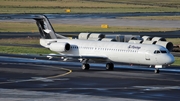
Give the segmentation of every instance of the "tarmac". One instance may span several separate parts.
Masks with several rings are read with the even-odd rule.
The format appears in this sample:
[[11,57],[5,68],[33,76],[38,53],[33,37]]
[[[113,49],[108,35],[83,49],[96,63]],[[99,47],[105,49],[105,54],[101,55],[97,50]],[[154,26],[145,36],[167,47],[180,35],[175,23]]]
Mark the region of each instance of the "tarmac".
[[178,101],[180,97],[179,95],[180,89],[180,68],[176,66],[172,66],[165,68],[164,67],[158,75],[153,72],[154,68],[149,68],[145,66],[135,66],[116,64],[114,71],[105,71],[105,64],[100,64],[90,63],[91,67],[89,71],[85,71],[81,70],[81,63],[77,62],[65,62],[58,60],[49,60],[43,57],[40,57],[45,59],[37,59],[36,55],[27,57],[27,58],[19,56],[13,56],[4,54],[4,56],[0,56],[0,100],[5,101],[14,101],[18,100],[22,101],[26,100],[35,101],[49,101],[47,100],[56,101],[75,101],[79,100],[88,101],[92,100],[105,101],[109,100],[120,101],[118,100],[125,101],[170,101],[168,100]]

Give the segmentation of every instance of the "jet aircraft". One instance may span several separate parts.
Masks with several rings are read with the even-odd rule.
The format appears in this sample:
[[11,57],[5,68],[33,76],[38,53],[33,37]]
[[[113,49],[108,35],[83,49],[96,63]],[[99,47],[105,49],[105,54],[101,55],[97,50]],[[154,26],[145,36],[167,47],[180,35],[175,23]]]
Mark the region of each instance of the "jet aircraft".
[[52,51],[59,53],[57,56],[59,56],[65,60],[72,59],[79,59],[82,64],[82,69],[85,70],[89,70],[90,66],[89,64],[90,60],[96,62],[105,62],[106,64],[106,70],[113,70],[114,68],[114,63],[118,62],[119,63],[137,64],[144,65],[154,66],[155,68],[155,73],[159,73],[159,68],[162,68],[173,63],[174,61],[174,57],[168,50],[168,49],[160,45],[148,44],[127,43],[123,42],[109,42],[105,41],[89,40],[74,39],[70,39],[66,37],[55,33],[55,32],[49,20],[45,15],[41,15],[34,18],[38,27],[41,36],[40,43],[43,47],[50,49]]

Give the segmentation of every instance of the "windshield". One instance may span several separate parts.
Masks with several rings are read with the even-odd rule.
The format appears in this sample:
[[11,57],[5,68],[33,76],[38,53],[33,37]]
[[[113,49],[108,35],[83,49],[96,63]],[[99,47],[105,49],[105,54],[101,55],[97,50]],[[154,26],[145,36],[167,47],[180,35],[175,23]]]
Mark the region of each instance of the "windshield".
[[167,51],[165,50],[161,50],[161,53],[167,53]]
[[167,51],[165,50],[156,50],[155,49],[154,54],[167,53]]

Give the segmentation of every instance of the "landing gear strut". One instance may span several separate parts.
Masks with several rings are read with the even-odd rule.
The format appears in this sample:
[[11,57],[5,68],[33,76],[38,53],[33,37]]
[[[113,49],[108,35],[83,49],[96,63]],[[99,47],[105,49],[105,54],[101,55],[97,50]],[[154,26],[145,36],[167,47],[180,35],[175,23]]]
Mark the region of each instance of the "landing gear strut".
[[107,63],[106,66],[106,70],[113,70],[114,68],[114,64],[112,63]]
[[90,66],[88,63],[89,59],[83,59],[81,60],[82,64],[82,70],[89,70]]
[[157,67],[154,72],[157,73],[161,72],[160,71]]

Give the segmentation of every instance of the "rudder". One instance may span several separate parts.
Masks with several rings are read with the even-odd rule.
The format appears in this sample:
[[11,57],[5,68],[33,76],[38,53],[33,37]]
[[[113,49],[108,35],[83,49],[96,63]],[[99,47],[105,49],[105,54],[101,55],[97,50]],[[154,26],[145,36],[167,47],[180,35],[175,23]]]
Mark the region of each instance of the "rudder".
[[[42,16],[38,16],[34,18],[32,18],[36,20],[36,23],[37,25],[42,38],[45,39],[57,39],[57,36],[49,20],[45,15],[40,15]],[[58,35],[58,38],[64,38],[62,39],[67,38],[61,35]]]

